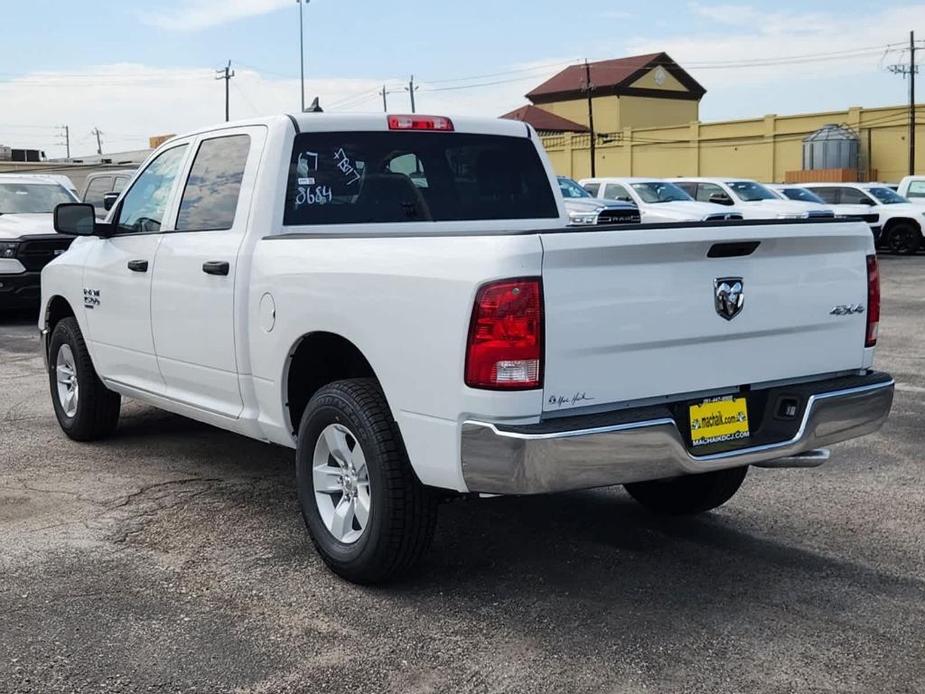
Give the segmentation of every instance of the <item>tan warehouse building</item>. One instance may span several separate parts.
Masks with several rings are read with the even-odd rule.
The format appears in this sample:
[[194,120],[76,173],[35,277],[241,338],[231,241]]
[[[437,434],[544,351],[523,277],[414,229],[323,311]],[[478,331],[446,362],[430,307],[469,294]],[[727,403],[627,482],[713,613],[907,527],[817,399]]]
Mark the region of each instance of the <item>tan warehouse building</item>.
[[[840,179],[897,181],[908,172],[908,107],[902,106],[879,108],[853,107],[847,110],[786,116],[768,115],[753,119],[706,123],[699,122],[699,103],[707,91],[664,52],[568,67],[525,95],[532,103],[502,116],[531,123],[540,133],[556,172],[576,178],[591,176],[588,91],[587,84],[590,76],[597,176],[737,176],[767,181]],[[847,129],[857,137],[859,157],[852,169],[805,172],[803,168],[803,140],[831,123]],[[925,127],[917,124],[917,141],[925,143]],[[925,161],[917,161],[917,173],[924,173]]]

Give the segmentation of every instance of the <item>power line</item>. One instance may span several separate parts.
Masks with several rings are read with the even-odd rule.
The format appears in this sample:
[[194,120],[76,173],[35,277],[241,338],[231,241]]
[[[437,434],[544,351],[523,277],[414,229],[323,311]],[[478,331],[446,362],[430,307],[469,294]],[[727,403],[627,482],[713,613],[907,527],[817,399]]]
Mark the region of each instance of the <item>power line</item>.
[[446,87],[424,88],[420,91],[434,92],[449,91],[463,90],[475,88],[520,82],[536,79],[536,76],[529,75],[524,77],[486,82],[467,85],[462,85]]
[[785,64],[795,61],[809,61],[844,58],[850,58],[869,53],[873,54],[896,47],[903,44],[894,43],[819,53],[814,53],[786,56],[780,56],[722,61],[707,61],[699,63],[686,63],[685,68],[699,69],[749,67],[776,64]]
[[544,65],[528,67],[492,73],[488,73],[466,77],[462,77],[434,80],[424,80],[430,84],[439,84],[453,82],[467,81],[527,72],[534,72],[546,70],[557,67],[565,67],[576,63],[577,59],[572,61],[555,63]]
[[236,83],[232,84],[232,85],[237,93],[238,93],[248,106],[255,115],[259,115],[261,112],[254,104],[246,94],[242,88]]
[[336,109],[354,103],[360,103],[371,98],[379,95],[378,90],[369,90],[354,94],[334,102],[327,106],[328,109]]

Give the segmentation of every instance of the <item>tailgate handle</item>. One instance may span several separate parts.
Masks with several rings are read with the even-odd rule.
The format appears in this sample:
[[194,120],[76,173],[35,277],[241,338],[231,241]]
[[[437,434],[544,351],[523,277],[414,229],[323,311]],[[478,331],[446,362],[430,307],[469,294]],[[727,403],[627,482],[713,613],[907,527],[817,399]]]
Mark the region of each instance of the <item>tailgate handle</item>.
[[754,252],[760,244],[759,240],[752,242],[727,242],[714,244],[708,251],[707,257],[712,258],[724,258],[748,256]]

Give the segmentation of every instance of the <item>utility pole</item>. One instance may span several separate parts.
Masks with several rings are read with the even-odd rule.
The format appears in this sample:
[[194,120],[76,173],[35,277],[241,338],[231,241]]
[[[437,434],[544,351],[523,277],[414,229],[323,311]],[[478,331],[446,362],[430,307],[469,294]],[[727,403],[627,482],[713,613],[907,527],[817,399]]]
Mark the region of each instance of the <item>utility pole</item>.
[[590,165],[591,177],[596,176],[596,156],[595,152],[596,138],[593,119],[593,104],[592,99],[593,83],[591,82],[590,65],[586,59],[584,64],[585,70],[585,87],[584,89],[587,93],[587,102],[588,116],[590,135]]
[[95,128],[89,132],[96,137],[97,143],[97,154],[102,155],[101,135],[103,134],[98,127],[93,127]]
[[387,101],[387,92],[386,85],[382,85],[382,90],[378,93],[382,96],[383,104],[383,108],[384,112],[388,112]]
[[920,49],[915,45],[914,31],[910,31],[910,40],[909,44],[910,60],[908,65],[899,64],[889,66],[888,70],[893,73],[902,75],[904,78],[908,75],[910,79],[909,98],[909,131],[908,135],[909,153],[908,157],[909,163],[909,175],[915,175],[915,149],[916,127],[915,84],[915,79],[918,69],[916,62],[916,51]]
[[229,90],[230,86],[230,79],[235,76],[235,72],[230,69],[231,65],[230,59],[224,68],[216,70],[216,80],[222,79],[225,80],[225,120],[227,123],[230,119],[230,94]]
[[64,142],[66,149],[66,160],[70,161],[71,156],[70,152],[69,125],[64,125],[59,127],[59,130],[63,131],[62,137],[64,138]]
[[415,91],[419,88],[414,85],[413,75],[410,75],[409,86],[404,89],[409,92],[410,98],[411,112],[414,113],[416,112],[415,107]]
[[915,77],[917,69],[915,58],[916,46],[915,44],[914,31],[910,31],[910,80],[909,143],[909,175],[915,175],[916,171],[915,162],[916,113],[915,98]]
[[305,113],[305,86],[304,63],[304,36],[303,13],[303,4],[308,4],[311,0],[296,0],[299,6],[300,47],[300,81],[301,103],[301,112]]

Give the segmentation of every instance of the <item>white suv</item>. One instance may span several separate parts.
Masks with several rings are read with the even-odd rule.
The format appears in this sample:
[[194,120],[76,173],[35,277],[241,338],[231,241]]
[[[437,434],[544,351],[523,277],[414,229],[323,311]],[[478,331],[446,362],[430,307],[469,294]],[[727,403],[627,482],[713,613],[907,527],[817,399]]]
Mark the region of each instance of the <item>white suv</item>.
[[884,184],[874,183],[808,183],[803,186],[812,191],[835,209],[838,214],[864,219],[870,226],[878,245],[900,254],[915,254],[922,245],[923,224],[925,212],[921,207],[913,204]]
[[697,202],[677,186],[665,180],[650,178],[629,178],[608,177],[581,179],[580,184],[592,195],[601,199],[617,200],[635,203],[640,210],[642,223],[665,223],[691,221],[708,221],[741,220],[743,216],[740,211],[708,202]]
[[755,181],[747,179],[713,178],[678,178],[671,180],[696,200],[734,207],[743,214],[745,219],[798,219],[834,217],[834,212],[823,205],[799,201],[783,200],[766,187]]

